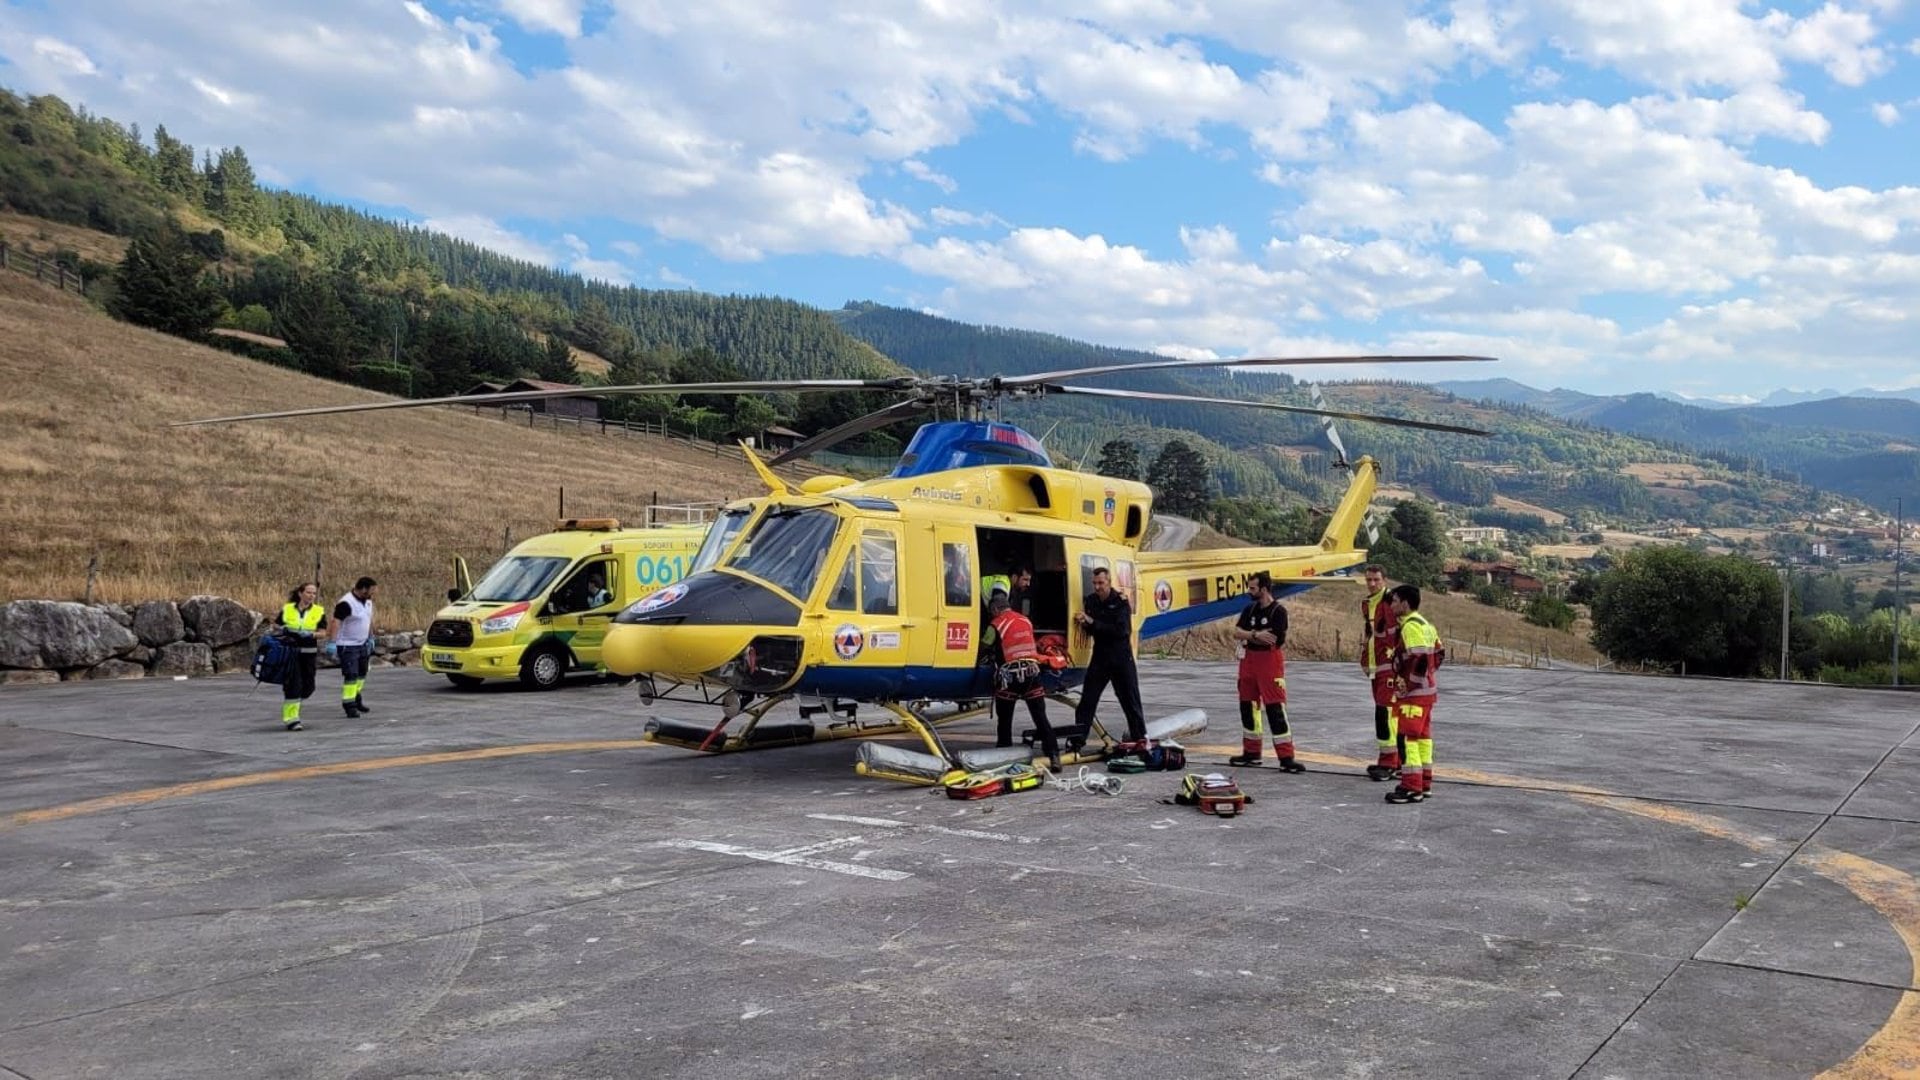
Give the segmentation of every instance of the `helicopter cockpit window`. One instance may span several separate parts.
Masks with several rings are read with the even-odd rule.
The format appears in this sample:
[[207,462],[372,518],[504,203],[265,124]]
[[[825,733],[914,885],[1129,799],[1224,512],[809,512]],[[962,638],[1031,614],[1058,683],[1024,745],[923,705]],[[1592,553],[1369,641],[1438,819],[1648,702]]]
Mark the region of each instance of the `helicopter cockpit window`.
[[543,592],[547,586],[569,563],[570,559],[559,557],[509,556],[496,563],[474,587],[466,599],[479,602],[518,602],[530,600]]
[[827,553],[839,525],[839,520],[832,512],[822,509],[788,509],[769,511],[753,529],[726,566],[761,579],[797,597],[808,597],[818,577]]
[[898,583],[895,540],[889,534],[868,532],[862,535],[860,546],[862,606],[863,613],[891,615],[898,614]]
[[843,560],[838,578],[825,604],[831,610],[852,612],[858,610],[856,587],[855,564],[857,552],[849,552]]
[[752,513],[751,507],[724,511],[711,526],[696,556],[689,573],[706,570],[717,564],[722,554],[746,524]]
[[970,607],[972,603],[972,575],[969,545],[962,543],[948,543],[943,545],[944,582],[944,597],[946,605],[952,607]]

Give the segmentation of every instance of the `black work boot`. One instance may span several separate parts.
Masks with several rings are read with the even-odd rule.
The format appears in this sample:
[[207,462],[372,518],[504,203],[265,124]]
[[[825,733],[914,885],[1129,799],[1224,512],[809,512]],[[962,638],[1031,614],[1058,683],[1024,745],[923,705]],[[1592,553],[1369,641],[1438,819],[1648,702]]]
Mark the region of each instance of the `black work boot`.
[[372,711],[364,703],[362,696],[357,695],[353,700],[353,707],[361,713],[366,715]]
[[1257,753],[1243,753],[1229,758],[1227,762],[1230,766],[1258,766],[1261,761],[1261,755]]

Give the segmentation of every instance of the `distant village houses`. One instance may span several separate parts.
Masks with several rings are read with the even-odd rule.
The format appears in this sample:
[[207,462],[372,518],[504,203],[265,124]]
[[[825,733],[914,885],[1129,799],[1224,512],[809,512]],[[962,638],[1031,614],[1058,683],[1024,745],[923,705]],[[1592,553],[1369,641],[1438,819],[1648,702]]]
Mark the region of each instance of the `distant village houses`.
[[1507,537],[1507,530],[1502,527],[1469,526],[1448,529],[1447,534],[1450,538],[1463,544],[1481,544],[1486,543],[1501,544],[1505,542]]
[[1546,591],[1546,583],[1539,577],[1512,564],[1503,562],[1476,562],[1468,561],[1457,565],[1447,571],[1449,587],[1452,591],[1468,591],[1481,585],[1490,584],[1506,588],[1517,595],[1532,596]]

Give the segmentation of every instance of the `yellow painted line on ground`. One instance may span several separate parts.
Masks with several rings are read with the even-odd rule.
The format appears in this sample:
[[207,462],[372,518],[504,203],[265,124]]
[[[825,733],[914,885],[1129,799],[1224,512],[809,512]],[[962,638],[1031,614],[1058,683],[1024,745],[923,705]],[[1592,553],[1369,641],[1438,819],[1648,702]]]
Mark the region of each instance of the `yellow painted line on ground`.
[[48,808],[16,812],[5,818],[0,830],[152,804],[158,802],[268,784],[420,766],[466,762],[534,755],[631,749],[660,746],[644,740],[605,740],[523,744],[322,764],[216,778],[121,793]]

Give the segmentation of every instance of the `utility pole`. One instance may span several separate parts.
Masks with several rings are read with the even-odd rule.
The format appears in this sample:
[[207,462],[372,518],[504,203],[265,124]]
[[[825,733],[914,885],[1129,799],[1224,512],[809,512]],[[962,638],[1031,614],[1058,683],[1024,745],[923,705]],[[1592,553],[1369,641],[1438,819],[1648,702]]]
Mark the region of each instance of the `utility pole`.
[[1782,567],[1782,598],[1780,659],[1778,677],[1779,681],[1786,681],[1788,676],[1789,627],[1790,621],[1790,567]]
[[1892,678],[1892,685],[1900,686],[1900,620],[1905,608],[1905,603],[1901,588],[1901,573],[1902,543],[1904,532],[1903,501],[1896,497],[1896,542],[1894,552],[1894,584],[1895,604],[1893,609]]

